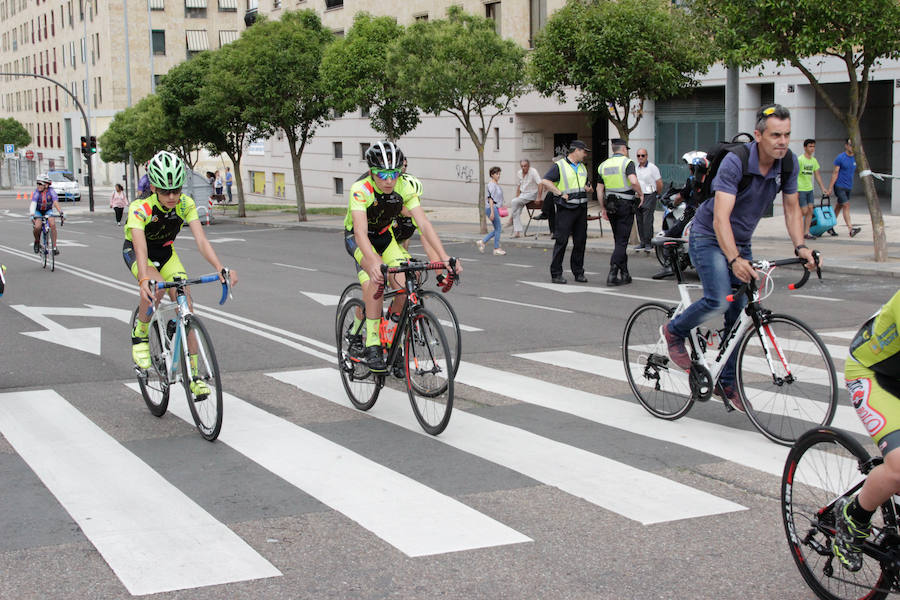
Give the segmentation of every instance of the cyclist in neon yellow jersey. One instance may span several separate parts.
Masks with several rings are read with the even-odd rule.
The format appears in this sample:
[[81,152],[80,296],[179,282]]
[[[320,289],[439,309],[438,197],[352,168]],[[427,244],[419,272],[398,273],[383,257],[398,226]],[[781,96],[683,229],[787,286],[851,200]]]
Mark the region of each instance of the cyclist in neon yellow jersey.
[[900,336],[897,331],[900,320],[900,290],[857,332],[850,346],[850,352],[845,362],[845,378],[851,402],[868,433],[874,440],[884,456],[884,462],[871,471],[859,493],[853,498],[840,498],[835,504],[837,529],[831,548],[847,570],[858,571],[862,565],[860,545],[868,536],[871,530],[870,519],[875,510],[900,490],[900,383]]
[[[147,166],[151,192],[149,197],[133,201],[128,209],[123,250],[125,263],[139,282],[140,296],[138,320],[132,333],[132,354],[135,364],[144,370],[151,367],[148,333],[150,316],[148,311],[154,297],[159,299],[164,292],[150,289],[149,281],[172,281],[176,278],[187,279],[185,270],[174,248],[174,241],[183,226],[188,225],[201,254],[220,274],[223,283],[227,274],[233,287],[238,281],[237,272],[224,268],[206,237],[197,213],[193,198],[181,193],[186,171],[183,163],[175,154],[161,150],[149,161]],[[204,381],[196,380],[190,385],[195,396],[209,395],[209,389]],[[196,341],[188,339],[189,353],[196,350]],[[196,369],[196,354],[191,354],[191,369]]]
[[[351,186],[345,224],[344,237],[346,250],[354,259],[366,306],[366,318],[365,360],[372,372],[384,372],[388,369],[384,360],[379,332],[383,301],[375,298],[378,285],[384,283],[380,268],[383,263],[394,267],[410,255],[398,244],[392,232],[392,223],[400,215],[413,218],[421,234],[427,254],[432,261],[448,261],[450,258],[420,204],[417,190],[422,189],[400,175],[404,157],[402,152],[393,142],[381,141],[371,145],[366,154],[369,171]],[[401,311],[404,298],[398,296],[395,300],[394,312]],[[402,287],[402,281],[394,281],[394,287]],[[462,273],[462,266],[457,263],[457,272]]]

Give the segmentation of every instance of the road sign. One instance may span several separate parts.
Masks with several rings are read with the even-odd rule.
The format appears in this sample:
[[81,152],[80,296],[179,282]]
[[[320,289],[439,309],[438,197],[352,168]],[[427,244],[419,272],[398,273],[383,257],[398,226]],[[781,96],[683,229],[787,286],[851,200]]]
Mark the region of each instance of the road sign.
[[4,153],[6,157],[10,157],[14,155],[15,151],[15,148],[13,144],[4,144]]
[[27,150],[25,154],[25,158],[28,160],[33,160],[34,156],[34,152],[31,150]]

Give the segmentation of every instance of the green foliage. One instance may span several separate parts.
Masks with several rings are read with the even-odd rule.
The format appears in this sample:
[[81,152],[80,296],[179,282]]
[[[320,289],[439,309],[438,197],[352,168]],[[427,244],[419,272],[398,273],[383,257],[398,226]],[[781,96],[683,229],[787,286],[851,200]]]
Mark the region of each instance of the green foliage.
[[145,162],[159,150],[172,148],[173,138],[158,96],[151,95],[142,99],[139,103],[116,114],[108,129],[100,136],[101,158],[104,162],[127,162],[130,152],[136,163]]
[[5,119],[0,119],[0,144],[14,144],[16,148],[28,146],[31,142],[31,136],[23,125],[14,118],[10,117]]
[[322,65],[322,76],[325,87],[333,98],[331,102],[339,112],[347,112],[359,108],[369,108],[371,128],[384,134],[387,139],[396,140],[417,127],[420,122],[418,109],[408,93],[392,78],[384,76],[388,66],[388,48],[404,35],[404,29],[394,18],[385,16],[375,17],[362,11],[356,15],[353,26],[344,38],[337,40],[326,49]]
[[163,78],[156,91],[172,140],[169,146],[189,165],[194,165],[191,153],[210,138],[218,133],[208,120],[193,118],[190,110],[198,101],[202,93],[203,86],[209,72],[212,56],[212,52],[204,52],[191,59],[173,67]]
[[[537,37],[529,68],[529,77],[536,89],[545,96],[554,96],[563,102],[567,86],[578,89],[577,103],[580,109],[601,117],[607,117],[609,104],[619,107],[628,107],[634,102],[640,103],[645,99],[663,100],[676,96],[697,85],[694,75],[705,71],[712,61],[706,34],[696,27],[688,14],[665,0],[621,0],[614,2],[599,0],[569,0],[565,6],[554,14]],[[611,116],[613,121],[627,122],[628,113]],[[624,138],[628,133],[619,128]]]

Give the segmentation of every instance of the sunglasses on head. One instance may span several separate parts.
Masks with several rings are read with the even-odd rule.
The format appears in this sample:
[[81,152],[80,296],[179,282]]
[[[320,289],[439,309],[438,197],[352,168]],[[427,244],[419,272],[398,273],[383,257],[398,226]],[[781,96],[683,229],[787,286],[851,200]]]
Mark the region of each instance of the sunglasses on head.
[[401,173],[401,169],[372,169],[373,174],[377,177],[384,180],[390,180],[397,179]]

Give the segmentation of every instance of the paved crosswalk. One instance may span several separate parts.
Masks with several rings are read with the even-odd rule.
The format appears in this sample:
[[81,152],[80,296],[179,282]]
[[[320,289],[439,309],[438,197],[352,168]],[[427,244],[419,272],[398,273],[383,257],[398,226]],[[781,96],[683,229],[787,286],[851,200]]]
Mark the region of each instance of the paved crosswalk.
[[[53,494],[131,594],[137,595],[281,576],[264,549],[250,545],[227,519],[215,517],[202,501],[191,498],[100,427],[54,389],[0,394],[0,433]],[[519,523],[514,525],[453,495],[372,459],[260,405],[259,399],[225,393],[224,425],[217,444],[263,468],[272,482],[293,486],[410,558],[541,542]],[[455,409],[448,429],[436,439],[423,433],[413,417],[405,391],[385,387],[373,409],[364,415],[350,406],[333,366],[266,373],[266,377],[295,392],[297,403],[312,397],[329,401],[335,419],[377,421],[390,427],[396,453],[402,453],[413,439],[439,450],[448,447],[583,500],[597,508],[647,526],[747,511],[747,505],[656,471],[577,440],[559,440],[509,419],[506,412],[485,407],[475,410]],[[632,436],[638,446],[664,443],[708,462],[723,461],[772,476],[773,486],[781,474],[788,449],[765,440],[757,431],[687,416],[673,423],[652,417],[635,401],[521,374],[537,361],[551,369],[574,370],[596,379],[600,391],[626,380],[620,360],[584,352],[561,350],[509,355],[522,368],[505,370],[463,361],[457,377],[462,398],[470,390],[542,411],[548,421],[576,418],[599,432],[608,428]],[[191,425],[192,421],[181,388],[171,388],[170,413]],[[835,424],[856,431],[862,431],[851,408],[842,403]],[[137,386],[127,382],[135,402],[140,402]]]

